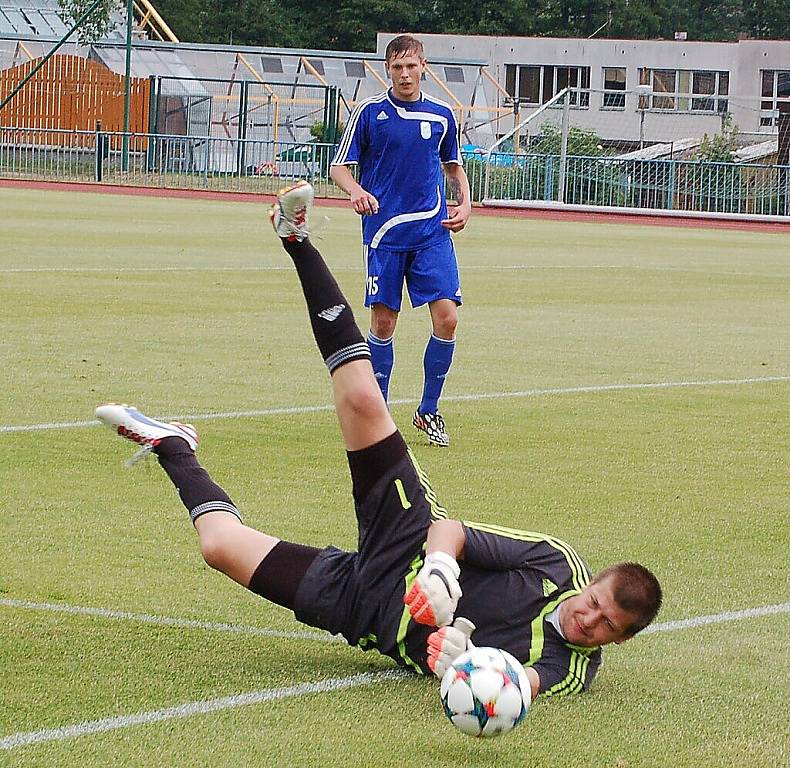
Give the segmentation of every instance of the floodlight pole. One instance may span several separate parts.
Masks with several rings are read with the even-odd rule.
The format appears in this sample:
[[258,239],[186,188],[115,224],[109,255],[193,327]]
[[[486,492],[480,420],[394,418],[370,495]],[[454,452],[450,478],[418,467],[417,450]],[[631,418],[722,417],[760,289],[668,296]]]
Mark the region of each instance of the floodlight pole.
[[128,171],[129,163],[129,139],[130,117],[130,87],[132,40],[133,16],[133,0],[127,0],[126,48],[125,71],[124,104],[123,131],[122,144],[122,169],[124,172]]

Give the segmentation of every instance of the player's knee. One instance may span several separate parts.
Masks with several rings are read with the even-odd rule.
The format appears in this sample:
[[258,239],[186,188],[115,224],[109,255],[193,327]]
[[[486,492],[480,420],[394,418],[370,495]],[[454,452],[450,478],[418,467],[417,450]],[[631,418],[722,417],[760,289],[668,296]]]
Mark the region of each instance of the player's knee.
[[449,311],[439,313],[434,317],[433,330],[434,334],[440,338],[447,340],[452,340],[455,336],[456,329],[458,324],[458,316],[456,311],[448,310]]
[[378,338],[384,340],[391,338],[394,334],[397,322],[398,314],[391,311],[373,312],[371,319],[371,332]]
[[379,386],[373,378],[357,381],[351,386],[346,387],[340,396],[342,402],[338,403],[338,407],[348,412],[352,412],[357,416],[364,419],[371,419],[378,415],[382,410],[387,411]]

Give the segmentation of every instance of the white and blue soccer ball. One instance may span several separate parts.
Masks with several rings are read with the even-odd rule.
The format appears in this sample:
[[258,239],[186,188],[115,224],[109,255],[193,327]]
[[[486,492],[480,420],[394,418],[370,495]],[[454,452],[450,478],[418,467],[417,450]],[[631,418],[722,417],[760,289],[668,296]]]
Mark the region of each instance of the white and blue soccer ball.
[[440,689],[442,705],[445,713],[452,723],[464,733],[478,737],[492,737],[509,731],[521,723],[527,713],[531,700],[531,687],[523,666],[515,657],[503,650],[487,647],[477,647],[457,657],[442,678]]

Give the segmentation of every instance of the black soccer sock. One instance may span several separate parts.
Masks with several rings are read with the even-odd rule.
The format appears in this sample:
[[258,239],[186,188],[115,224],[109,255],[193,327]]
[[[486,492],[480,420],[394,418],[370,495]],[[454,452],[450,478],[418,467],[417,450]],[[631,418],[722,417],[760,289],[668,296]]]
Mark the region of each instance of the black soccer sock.
[[352,310],[318,250],[308,241],[292,241],[282,238],[284,247],[294,262],[303,290],[315,340],[330,373],[346,363],[359,359],[371,359],[368,346],[355,322]]
[[241,521],[241,515],[226,492],[212,480],[208,473],[199,463],[194,453],[184,439],[175,436],[164,438],[153,450],[157,456],[160,464],[175,486],[184,505],[188,511],[193,522],[204,513],[215,511],[231,512]]
[[293,610],[296,593],[308,569],[320,552],[317,548],[284,541],[280,541],[261,562],[251,577],[248,589],[274,603]]

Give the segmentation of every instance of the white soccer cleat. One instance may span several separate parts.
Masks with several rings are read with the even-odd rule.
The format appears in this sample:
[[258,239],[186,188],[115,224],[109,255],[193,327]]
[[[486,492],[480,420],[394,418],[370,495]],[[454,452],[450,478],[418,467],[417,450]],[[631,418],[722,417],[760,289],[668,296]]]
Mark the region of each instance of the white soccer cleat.
[[309,237],[309,220],[314,198],[314,190],[311,184],[301,179],[293,185],[284,188],[278,192],[277,200],[270,208],[269,215],[274,229],[278,236],[293,241],[303,241]]
[[192,425],[175,422],[160,422],[146,416],[133,407],[126,405],[110,403],[97,407],[95,413],[96,418],[121,436],[140,445],[142,449],[126,463],[130,465],[143,458],[166,437],[177,437],[183,439],[189,446],[192,451],[196,451],[199,442],[198,433]]
[[419,430],[426,434],[431,444],[441,447],[449,447],[449,438],[443,417],[438,412],[421,414],[416,410],[413,419],[413,425]]

